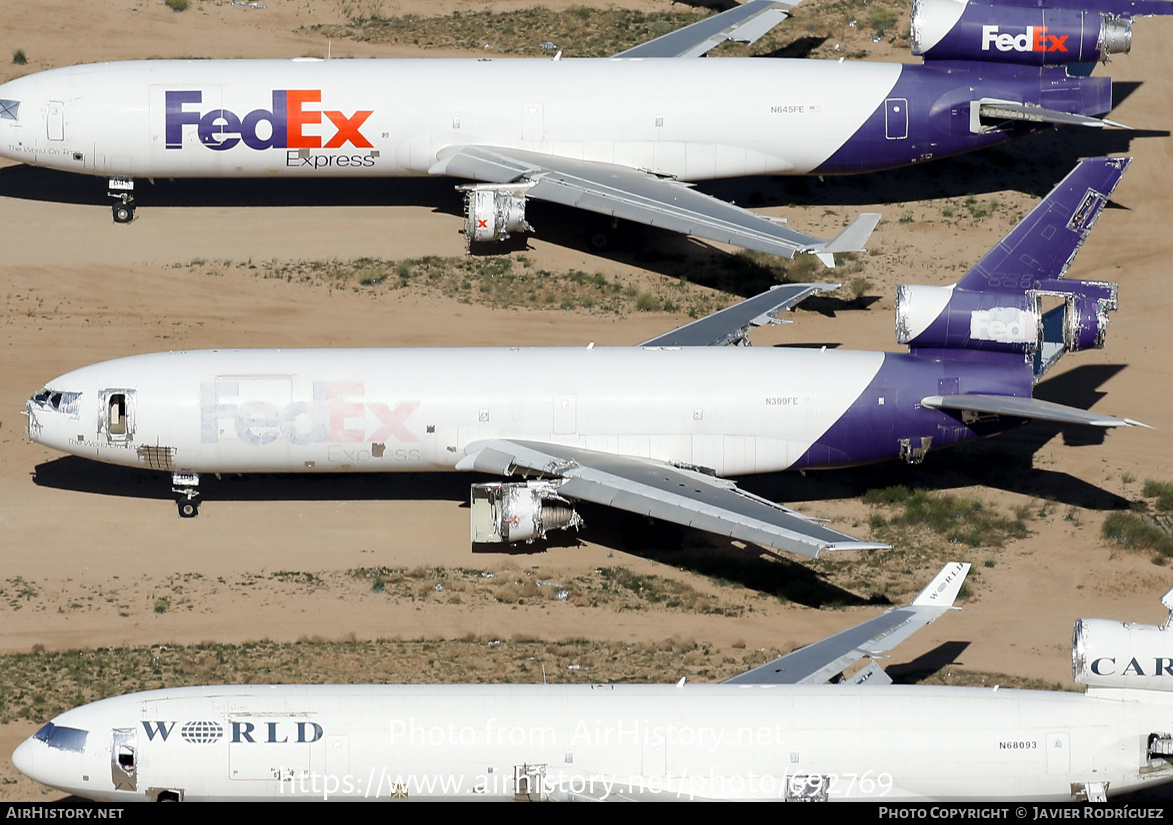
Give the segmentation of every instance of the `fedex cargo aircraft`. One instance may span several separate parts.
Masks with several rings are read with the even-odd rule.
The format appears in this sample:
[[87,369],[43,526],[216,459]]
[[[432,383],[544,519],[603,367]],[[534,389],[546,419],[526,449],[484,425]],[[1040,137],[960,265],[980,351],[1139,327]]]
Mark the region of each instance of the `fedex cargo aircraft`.
[[699,58],[725,39],[752,42],[792,13],[796,4],[777,0],[754,0],[606,59],[160,60],[75,66],[26,76],[0,86],[0,156],[20,162],[108,178],[115,222],[133,220],[135,178],[444,176],[477,182],[463,186],[469,241],[495,241],[528,230],[526,200],[534,198],[788,257],[808,251],[832,265],[834,253],[862,249],[879,216],[866,214],[828,242],[692,189],[694,181],[752,175],[848,174],[892,168],[985,147],[1059,124],[1104,127],[1111,107],[1111,79],[1088,76],[1095,63],[1129,50],[1134,16],[1173,13],[1170,0],[915,0],[912,17],[912,44],[923,65],[815,60]]
[[221,350],[143,354],[87,366],[53,379],[26,403],[28,436],[37,443],[84,458],[169,472],[183,517],[197,514],[200,473],[470,471],[523,478],[472,486],[471,537],[477,543],[526,541],[581,524],[574,502],[592,502],[810,556],[825,550],[875,547],[743,490],[721,476],[846,466],[893,459],[919,463],[929,451],[1002,432],[1034,419],[1114,428],[1137,422],[1033,399],[1033,386],[1064,353],[1100,347],[1116,302],[1116,285],[1063,277],[1128,164],[1127,159],[1098,158],[1082,162],[960,281],[947,287],[901,286],[896,307],[898,338],[908,353],[737,347],[749,327],[831,285],[787,284],[633,347],[564,348]]

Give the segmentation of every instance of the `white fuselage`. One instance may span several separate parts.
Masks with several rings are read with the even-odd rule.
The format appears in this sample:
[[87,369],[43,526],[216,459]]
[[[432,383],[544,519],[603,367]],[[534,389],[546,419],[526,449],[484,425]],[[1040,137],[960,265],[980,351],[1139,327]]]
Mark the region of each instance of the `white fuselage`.
[[0,98],[20,103],[16,119],[0,118],[0,155],[21,162],[90,174],[127,177],[414,176],[429,174],[452,147],[483,145],[526,150],[617,165],[692,180],[760,174],[806,173],[816,168],[848,140],[879,107],[901,76],[901,65],[780,60],[488,59],[428,59],[424,60],[146,61],[69,67],[27,76],[0,86]]
[[55,725],[85,732],[84,748],[72,740],[73,751],[30,738],[13,756],[18,768],[42,783],[87,797],[115,801],[154,799],[160,791],[176,792],[187,800],[235,799],[443,797],[469,800],[513,798],[519,773],[543,778],[531,788],[531,798],[611,797],[706,799],[778,799],[825,776],[830,799],[913,800],[921,799],[1070,801],[1080,788],[1097,785],[1115,794],[1173,779],[1173,767],[1146,754],[1149,734],[1170,729],[1173,700],[1166,694],[1148,691],[1101,691],[1088,694],[946,687],[526,685],[408,686],[274,686],[171,689],[113,698],[69,711],[53,720]]
[[[28,430],[31,439],[66,452],[111,463],[187,472],[406,471],[457,469],[470,444],[495,437],[568,445],[595,451],[697,465],[728,475],[778,471],[792,466],[863,393],[886,360],[884,353],[729,347],[673,349],[577,348],[192,351],[135,356],[82,368],[48,383],[48,390],[68,394],[56,407],[30,400]],[[876,413],[895,414],[895,395]]]

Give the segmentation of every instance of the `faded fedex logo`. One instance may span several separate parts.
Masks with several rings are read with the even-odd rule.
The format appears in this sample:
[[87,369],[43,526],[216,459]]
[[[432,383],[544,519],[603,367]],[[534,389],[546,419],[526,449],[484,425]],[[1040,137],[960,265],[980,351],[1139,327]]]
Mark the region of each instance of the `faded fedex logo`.
[[215,151],[225,151],[241,143],[252,149],[288,148],[297,149],[343,148],[347,143],[356,148],[372,148],[372,144],[360,130],[374,110],[360,110],[348,115],[341,111],[320,108],[322,94],[320,90],[273,90],[271,109],[255,109],[242,116],[225,108],[202,109],[203,92],[183,90],[165,92],[165,144],[167,149],[182,149],[185,127],[194,127],[201,144]]
[[419,441],[405,421],[419,405],[419,401],[403,401],[392,407],[381,402],[366,399],[364,383],[358,382],[313,382],[311,400],[291,400],[289,381],[279,380],[247,381],[249,397],[241,398],[240,381],[202,382],[200,406],[202,444],[219,443],[222,422],[229,421],[237,439],[248,444],[260,446],[283,440],[291,444],[385,442],[392,439],[406,444]]
[[992,47],[1001,52],[1067,52],[1066,42],[1070,35],[1049,35],[1047,27],[1027,26],[1025,33],[1018,35],[1000,32],[998,25],[982,25],[982,51],[989,51]]

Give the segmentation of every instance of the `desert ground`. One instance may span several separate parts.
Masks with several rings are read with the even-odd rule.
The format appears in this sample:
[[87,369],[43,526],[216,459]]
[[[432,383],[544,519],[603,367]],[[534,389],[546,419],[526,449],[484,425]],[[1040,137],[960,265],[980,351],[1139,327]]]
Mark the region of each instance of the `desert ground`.
[[[112,225],[103,179],[52,174],[10,163],[0,167],[0,583],[0,653],[256,640],[511,637],[637,641],[682,637],[710,643],[716,650],[788,648],[816,640],[878,613],[867,586],[845,586],[841,599],[758,599],[756,609],[736,617],[666,610],[376,598],[363,587],[298,588],[274,573],[294,571],[337,583],[353,568],[434,566],[498,571],[540,569],[546,578],[571,578],[616,565],[716,592],[721,586],[684,556],[628,549],[603,510],[578,538],[507,554],[471,553],[467,525],[467,476],[210,479],[198,519],[178,519],[166,476],[89,464],[28,444],[21,413],[25,400],[58,374],[99,360],[159,350],[207,348],[634,344],[689,320],[679,313],[484,306],[438,290],[345,288],[327,281],[268,278],[261,263],[466,255],[459,201],[450,181],[383,181],[282,187],[245,181],[143,184],[133,224]],[[931,454],[924,465],[743,480],[744,485],[867,538],[870,508],[858,499],[867,488],[901,483],[981,498],[990,508],[1030,508],[1029,535],[998,548],[956,548],[975,568],[967,603],[896,650],[891,665],[913,663],[950,643],[962,643],[950,667],[1069,684],[1071,623],[1084,615],[1160,623],[1166,615],[1157,598],[1173,584],[1169,568],[1105,542],[1099,531],[1106,513],[1141,502],[1144,479],[1173,480],[1173,412],[1170,386],[1173,303],[1167,264],[1173,256],[1173,142],[1168,135],[1173,82],[1164,48],[1173,48],[1173,19],[1139,20],[1132,52],[1101,68],[1131,91],[1111,116],[1138,132],[1055,131],[1008,146],[1001,154],[942,160],[921,168],[839,180],[720,182],[708,190],[745,203],[745,186],[765,191],[766,211],[814,234],[830,234],[849,213],[875,210],[886,215],[859,270],[875,300],[794,314],[795,323],[755,333],[756,345],[808,343],[896,351],[891,303],[900,282],[949,284],[963,273],[1082,156],[1128,153],[1135,161],[1069,273],[1076,278],[1119,282],[1120,303],[1104,350],[1068,356],[1039,396],[1137,419],[1153,427],[1095,433],[1035,426],[981,445]],[[450,53],[325,38],[307,26],[343,22],[359,3],[269,0],[263,10],[201,0],[179,15],[157,0],[9,0],[0,5],[0,80],[72,63],[153,57],[360,57]],[[537,213],[522,255],[547,270],[596,272],[651,291],[667,289],[680,263],[731,254],[706,243],[655,237],[671,267],[623,249],[600,256],[581,243],[572,212]],[[405,1],[361,5],[384,14],[526,7],[531,2]],[[742,569],[800,562],[722,539],[696,545]],[[0,800],[54,799],[0,760]],[[1001,206],[980,220],[946,220],[941,206],[972,196]],[[45,719],[0,723],[0,751],[6,755]],[[937,566],[923,562],[891,595],[893,602],[918,590]],[[908,60],[907,52],[878,45],[875,59]],[[27,55],[27,66],[8,63],[17,48]],[[735,583],[753,597],[751,574]],[[669,5],[621,0],[642,8]]]

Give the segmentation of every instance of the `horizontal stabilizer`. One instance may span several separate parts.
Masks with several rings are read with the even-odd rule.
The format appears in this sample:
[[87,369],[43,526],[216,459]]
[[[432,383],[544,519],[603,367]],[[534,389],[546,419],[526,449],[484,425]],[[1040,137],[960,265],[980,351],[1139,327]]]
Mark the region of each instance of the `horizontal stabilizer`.
[[923,399],[921,404],[932,409],[959,411],[976,415],[990,415],[1007,416],[1069,424],[1077,424],[1102,427],[1149,426],[1127,418],[1118,418],[1042,400],[1009,396],[974,394],[944,396],[930,396]]
[[833,239],[824,245],[822,249],[815,252],[816,256],[825,265],[833,268],[835,264],[833,255],[837,253],[858,252],[866,251],[865,245],[882,216],[878,213],[861,213],[854,221]]
[[730,344],[749,345],[748,332],[750,327],[783,322],[775,315],[792,308],[811,295],[836,289],[838,284],[787,284],[773,287],[768,291],[711,314],[638,345],[644,347],[722,346]]
[[780,2],[776,0],[750,0],[744,4],[616,54],[614,58],[689,58],[702,56],[717,46],[728,41],[749,44],[755,42],[788,17],[790,12],[801,0],[793,2]]
[[[876,658],[883,656],[923,627],[933,622],[952,607],[970,568],[968,563],[954,562],[946,565],[908,606],[893,608],[872,619],[727,680],[726,684],[819,684],[827,681],[864,657]],[[891,684],[891,679],[874,663],[849,680],[856,684]],[[873,666],[882,676],[872,672]]]
[[557,490],[559,495],[606,506],[809,557],[817,557],[821,551],[883,549],[890,545],[862,541],[831,529],[802,514],[745,491],[729,481],[687,468],[633,456],[616,455],[557,444],[504,440],[471,443],[455,469],[508,475],[516,473],[566,479]]
[[1132,128],[1110,120],[1090,116],[1048,109],[1034,104],[997,101],[999,102],[980,102],[979,116],[985,120],[1027,122],[1082,126],[1097,128],[1114,128],[1128,129]]

